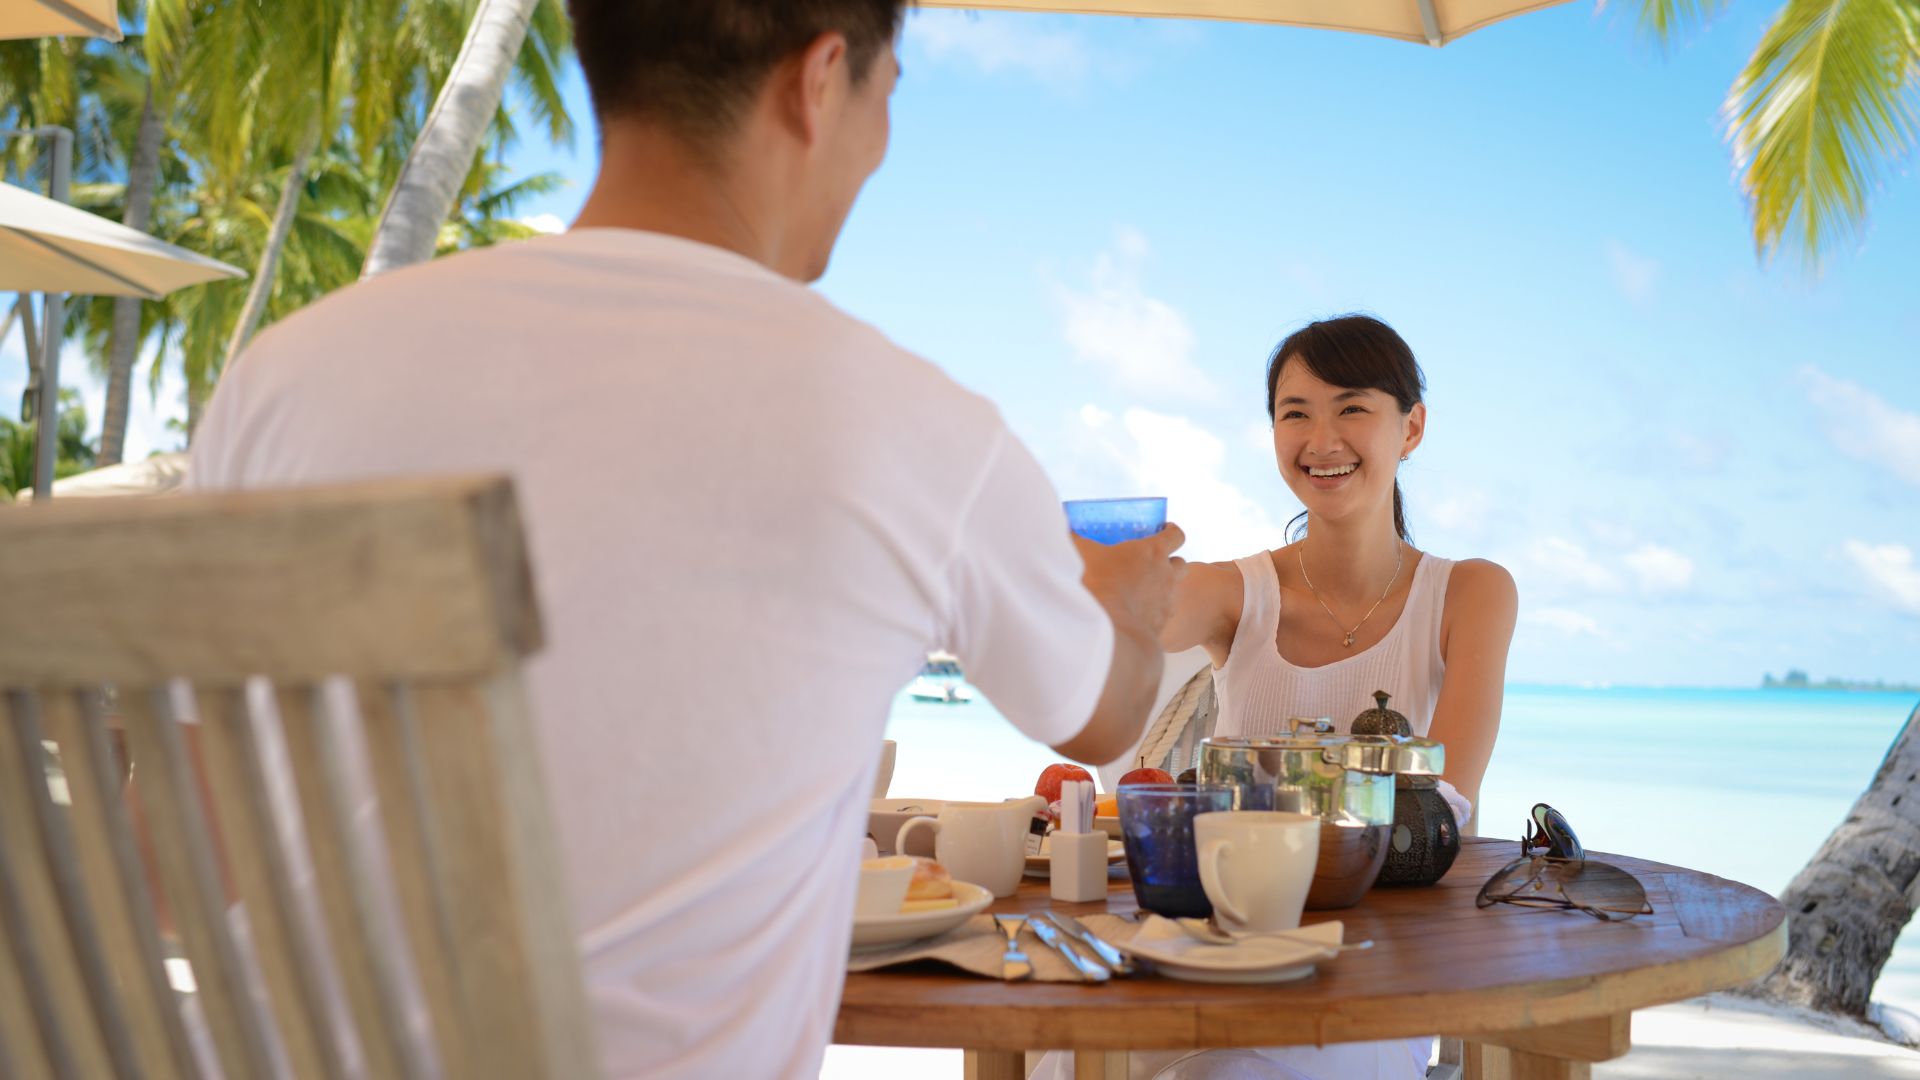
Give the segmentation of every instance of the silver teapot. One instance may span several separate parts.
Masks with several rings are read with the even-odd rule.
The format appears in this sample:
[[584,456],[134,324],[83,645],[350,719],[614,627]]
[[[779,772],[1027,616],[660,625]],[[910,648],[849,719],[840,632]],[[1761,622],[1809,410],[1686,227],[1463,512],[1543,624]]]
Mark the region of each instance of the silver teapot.
[[1343,735],[1334,733],[1331,721],[1319,718],[1291,718],[1289,735],[1254,737],[1215,736],[1202,740],[1197,768],[1198,781],[1234,788],[1236,808],[1291,811],[1316,815],[1322,820],[1320,856],[1305,906],[1317,910],[1351,907],[1372,887],[1386,858],[1395,817],[1395,777],[1402,775],[1439,775],[1444,769],[1444,746],[1429,740],[1393,735]]

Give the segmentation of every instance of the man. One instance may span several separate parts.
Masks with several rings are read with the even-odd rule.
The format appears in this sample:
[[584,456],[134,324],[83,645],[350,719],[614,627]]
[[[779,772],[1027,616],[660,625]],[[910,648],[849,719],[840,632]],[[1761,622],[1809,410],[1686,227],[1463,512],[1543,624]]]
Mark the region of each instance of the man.
[[856,193],[884,155],[902,0],[574,0],[577,42],[602,128],[602,171],[571,233],[409,268],[333,296],[265,334],[221,384],[195,442],[194,483],[201,488],[276,486],[408,473],[504,471],[517,481],[550,645],[528,673],[603,1055],[610,1075],[745,1077],[814,1076],[830,1036],[849,938],[858,844],[889,702],[933,647],[950,647],[998,708],[1022,731],[1083,762],[1118,758],[1137,739],[1162,668],[1157,638],[1178,569],[1179,530],[1111,549],[1070,543],[1051,485],[992,407],[801,285],[821,275]]

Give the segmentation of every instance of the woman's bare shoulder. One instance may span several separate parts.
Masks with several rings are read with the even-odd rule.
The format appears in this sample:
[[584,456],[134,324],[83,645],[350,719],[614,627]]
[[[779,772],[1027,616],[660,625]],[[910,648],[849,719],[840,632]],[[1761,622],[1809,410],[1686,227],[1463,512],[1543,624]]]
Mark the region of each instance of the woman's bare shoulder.
[[1517,588],[1513,576],[1505,567],[1489,560],[1476,558],[1457,561],[1453,566],[1448,578],[1446,599],[1449,609],[1460,607],[1470,610],[1483,610],[1497,613],[1504,612],[1510,616],[1517,606]]

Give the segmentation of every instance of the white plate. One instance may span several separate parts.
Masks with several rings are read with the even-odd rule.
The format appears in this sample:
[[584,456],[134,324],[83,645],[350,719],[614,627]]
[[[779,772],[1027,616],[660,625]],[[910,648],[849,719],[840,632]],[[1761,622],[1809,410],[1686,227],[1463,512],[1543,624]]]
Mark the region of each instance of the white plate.
[[858,950],[897,944],[937,935],[960,925],[973,915],[991,904],[994,896],[984,887],[961,881],[953,881],[952,886],[957,903],[955,907],[922,912],[888,915],[854,920],[851,947]]
[[[1328,957],[1325,951],[1308,942],[1276,937],[1247,939],[1231,945],[1211,945],[1191,937],[1171,921],[1155,915],[1146,921],[1131,941],[1119,945],[1126,953],[1151,962],[1159,973],[1172,978],[1196,982],[1241,984],[1283,982],[1303,978],[1313,973],[1316,963]],[[1343,923],[1332,921],[1301,928],[1301,935],[1333,946],[1343,940]]]
[[[1025,856],[1025,872],[1028,876],[1043,877],[1050,877],[1050,853],[1046,846],[1050,842],[1051,836],[1043,838],[1043,848],[1040,854]],[[1124,861],[1125,852],[1123,843],[1118,839],[1109,841],[1108,862],[1110,867]]]

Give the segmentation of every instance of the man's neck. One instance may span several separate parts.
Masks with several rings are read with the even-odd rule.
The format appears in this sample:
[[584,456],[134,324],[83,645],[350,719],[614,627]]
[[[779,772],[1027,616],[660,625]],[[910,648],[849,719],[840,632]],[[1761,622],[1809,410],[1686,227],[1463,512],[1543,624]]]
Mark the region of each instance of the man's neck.
[[684,141],[651,125],[614,123],[606,129],[599,172],[592,191],[572,227],[634,229],[672,235],[735,252],[782,273],[782,227],[772,201],[762,197],[756,179],[688,146]]

